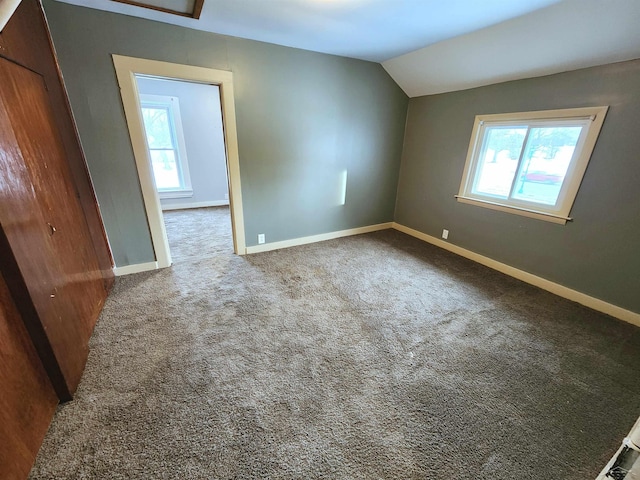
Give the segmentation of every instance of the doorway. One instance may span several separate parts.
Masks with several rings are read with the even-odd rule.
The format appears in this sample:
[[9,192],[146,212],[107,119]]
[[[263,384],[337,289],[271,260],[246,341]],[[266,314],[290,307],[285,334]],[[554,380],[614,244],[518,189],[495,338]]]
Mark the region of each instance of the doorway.
[[225,153],[228,176],[228,196],[234,252],[240,255],[246,254],[239,164],[233,92],[233,77],[231,72],[114,55],[113,59],[128,125],[151,235],[156,257],[156,268],[168,267],[172,263],[168,238],[163,217],[161,199],[154,180],[151,155],[147,147],[141,104],[140,94],[136,78],[146,77],[189,82],[217,86],[219,90]]
[[143,76],[136,76],[136,80],[155,185],[158,192],[173,263],[230,251],[233,243],[231,232],[229,212],[228,177],[219,86],[214,85]]

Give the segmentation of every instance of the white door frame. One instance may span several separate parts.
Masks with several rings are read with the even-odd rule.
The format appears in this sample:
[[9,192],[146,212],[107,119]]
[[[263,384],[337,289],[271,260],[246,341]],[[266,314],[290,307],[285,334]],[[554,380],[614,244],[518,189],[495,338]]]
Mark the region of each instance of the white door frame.
[[160,201],[151,167],[151,160],[147,148],[136,80],[135,75],[143,75],[215,85],[219,86],[220,90],[229,187],[229,196],[234,248],[235,254],[246,255],[246,249],[243,214],[238,149],[232,72],[117,55],[112,55],[132,144],[150,231],[158,268],[171,266],[171,259]]

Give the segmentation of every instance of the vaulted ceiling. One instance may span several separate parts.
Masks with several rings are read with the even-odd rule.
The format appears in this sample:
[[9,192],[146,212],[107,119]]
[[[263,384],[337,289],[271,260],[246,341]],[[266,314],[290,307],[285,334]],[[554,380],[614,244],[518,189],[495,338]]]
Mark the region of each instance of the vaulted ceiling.
[[109,0],[58,0],[65,2],[223,34],[326,53],[379,62],[410,97],[457,90],[508,80],[542,75],[640,57],[640,0],[298,0],[205,0],[200,19],[187,18]]

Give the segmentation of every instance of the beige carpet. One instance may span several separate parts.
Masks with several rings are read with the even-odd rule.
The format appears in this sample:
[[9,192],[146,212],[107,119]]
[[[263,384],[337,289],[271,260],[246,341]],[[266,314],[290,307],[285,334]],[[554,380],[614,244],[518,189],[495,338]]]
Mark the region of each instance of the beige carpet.
[[176,264],[170,269],[119,278],[93,335],[87,368],[75,400],[58,410],[32,473],[32,479],[447,479],[594,479],[640,414],[640,330],[391,230],[245,257],[233,256],[227,209],[208,209],[186,213],[172,212],[166,217]]
[[233,254],[233,241],[231,229],[231,219],[228,207],[215,207],[213,208],[202,208],[187,210],[165,211],[164,216],[172,259],[174,265],[191,261]]

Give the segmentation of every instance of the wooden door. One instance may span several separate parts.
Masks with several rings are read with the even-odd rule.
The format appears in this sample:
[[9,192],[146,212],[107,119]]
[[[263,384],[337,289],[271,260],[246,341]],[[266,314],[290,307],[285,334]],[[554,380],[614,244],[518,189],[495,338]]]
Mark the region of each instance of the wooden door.
[[9,292],[4,279],[0,273],[0,383],[2,390],[0,400],[0,479],[22,479],[27,477],[55,410],[58,400]]
[[[47,87],[41,75],[10,60],[0,58],[0,169],[0,223],[18,270],[9,283],[12,294],[34,307],[29,310],[21,301],[18,306],[36,345],[49,348],[49,353],[40,351],[43,362],[61,399],[70,399],[79,382],[88,355],[88,341],[94,323],[85,320],[97,318],[105,296],[105,288],[102,277],[94,273],[100,271],[67,162],[63,145],[49,101]],[[20,287],[27,288],[28,296],[20,292]]]
[[[22,0],[16,11],[0,34],[0,56],[10,59],[41,75],[46,83],[48,95],[65,149],[66,159],[70,168],[84,214],[84,220],[87,224],[93,246],[100,268],[95,274],[102,276],[107,291],[113,283],[113,264],[95,195],[73,118],[43,10],[39,0]],[[88,324],[88,328],[92,330],[96,317],[82,319]]]

